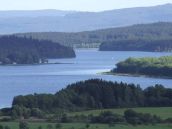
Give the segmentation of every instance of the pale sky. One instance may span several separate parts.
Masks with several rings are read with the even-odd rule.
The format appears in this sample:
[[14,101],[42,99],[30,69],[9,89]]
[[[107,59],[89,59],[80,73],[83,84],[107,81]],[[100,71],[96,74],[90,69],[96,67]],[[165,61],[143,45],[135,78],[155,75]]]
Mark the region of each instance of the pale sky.
[[169,3],[172,3],[172,0],[0,0],[0,10],[30,10],[49,9],[67,10],[86,11],[99,11],[115,9],[123,8],[147,6],[158,5]]

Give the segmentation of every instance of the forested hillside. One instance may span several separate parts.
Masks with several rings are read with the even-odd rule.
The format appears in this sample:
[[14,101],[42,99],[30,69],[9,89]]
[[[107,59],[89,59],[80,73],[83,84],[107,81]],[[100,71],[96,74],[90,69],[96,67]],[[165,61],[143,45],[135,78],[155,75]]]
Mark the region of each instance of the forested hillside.
[[[18,36],[22,36],[31,37],[35,39],[43,39],[50,40],[52,41],[61,43],[63,45],[74,47],[99,47],[100,44],[104,42],[107,43],[111,42],[110,43],[126,41],[126,39],[129,43],[131,41],[135,42],[142,39],[143,43],[147,41],[149,44],[152,40],[154,42],[158,40],[162,40],[160,41],[167,40],[171,40],[172,38],[172,23],[158,22],[160,23],[144,24],[137,25],[126,27],[116,28],[108,29],[93,31],[84,32],[72,33],[49,32],[32,33],[16,34]],[[160,43],[160,45],[163,45],[163,43]],[[103,45],[101,51],[105,45]]]
[[43,61],[44,59],[55,58],[68,58],[75,57],[75,53],[73,49],[68,47],[63,46],[57,43],[51,42],[53,41],[43,40],[38,40],[30,38],[21,38],[13,36],[3,36],[5,37],[0,37],[0,64],[29,64],[40,63],[40,60],[42,64],[45,61]]
[[[87,31],[116,27],[120,27],[132,25],[137,24],[143,24],[157,22],[161,21],[162,22],[172,22],[172,4],[164,4],[166,5],[161,5],[149,7],[142,7],[130,8],[110,10],[99,12],[82,12],[68,11],[50,10],[28,11],[0,11],[0,15],[2,15],[0,21],[0,34],[24,33],[27,32],[76,32]],[[6,26],[10,26],[11,27],[6,27]]]
[[144,39],[140,40],[134,39],[136,40],[122,40],[107,42],[102,43],[100,46],[99,50],[102,51],[140,51],[157,52],[171,52],[172,50],[172,39],[168,40],[159,40],[157,39],[153,40],[149,39],[143,40]]
[[168,107],[172,106],[172,89],[166,88],[161,85],[157,85],[153,87],[149,87],[145,89],[141,89],[138,85],[130,84],[105,81],[97,79],[93,79],[91,80],[83,81],[72,84],[67,86],[67,88],[63,89],[55,94],[38,94],[23,96],[18,96],[14,98],[13,103],[13,107],[17,106],[32,109],[36,108],[46,112],[51,112],[59,110],[68,111],[76,111],[81,110],[110,108],[133,107]]
[[163,56],[165,57],[155,58],[149,58],[151,57],[143,58],[129,58],[124,61],[120,62],[117,64],[117,68],[113,69],[112,72],[117,73],[122,73],[137,74],[153,76],[157,76],[170,77],[171,79],[172,75],[172,57],[170,56]]

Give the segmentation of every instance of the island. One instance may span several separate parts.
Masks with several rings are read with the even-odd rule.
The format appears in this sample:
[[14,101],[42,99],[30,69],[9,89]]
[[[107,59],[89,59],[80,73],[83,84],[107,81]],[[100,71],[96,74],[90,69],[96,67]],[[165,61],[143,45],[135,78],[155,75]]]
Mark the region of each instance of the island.
[[48,63],[48,59],[61,58],[73,58],[76,56],[74,51],[72,48],[64,46],[54,42],[46,40],[40,40],[29,38],[22,37],[24,38],[13,36],[4,36],[0,37],[0,65],[4,65],[11,64],[15,65],[18,64],[37,64]]
[[149,57],[141,58],[129,58],[124,61],[120,62],[116,65],[117,67],[112,70],[111,73],[118,74],[122,74],[139,75],[143,75],[157,77],[161,77],[172,78],[172,56],[162,56],[164,57],[154,58]]

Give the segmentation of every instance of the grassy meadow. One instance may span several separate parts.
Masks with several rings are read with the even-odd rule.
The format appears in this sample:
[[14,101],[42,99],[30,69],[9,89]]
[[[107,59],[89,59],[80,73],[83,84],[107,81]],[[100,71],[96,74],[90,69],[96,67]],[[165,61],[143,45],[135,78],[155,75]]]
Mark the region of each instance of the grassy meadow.
[[[150,108],[151,107],[147,108],[131,108],[132,109],[137,112],[144,113],[150,113],[150,114],[159,116],[163,119],[164,119],[172,117],[172,107],[156,107]],[[130,108],[119,108],[120,109],[108,109],[96,110],[92,110],[79,112],[69,113],[69,115],[83,115],[81,114],[86,115],[92,114],[95,115],[99,115],[101,112],[106,111],[110,111],[114,113],[116,113],[122,115],[123,115],[124,111]]]
[[[90,124],[90,129],[172,129],[172,124],[166,124],[150,125],[141,125],[137,126],[127,125],[117,125],[111,126],[103,124]],[[62,127],[61,129],[86,129],[86,124],[78,123],[73,123],[69,124],[62,124],[61,123]],[[46,127],[50,124],[52,125],[52,129],[56,129],[54,123],[29,123],[29,128],[32,129],[38,129],[39,126],[42,126],[42,129],[49,129]],[[12,129],[19,129],[18,124],[17,122],[0,122],[0,124],[4,126],[7,125]]]
[[[165,124],[147,125],[142,125],[134,126],[127,124],[117,124],[113,126],[109,126],[108,124],[88,124],[90,125],[89,129],[172,129],[172,124]],[[154,114],[158,116],[159,116],[164,119],[172,117],[172,107],[161,107],[157,108],[131,108],[134,110],[138,112],[145,113],[149,113]],[[90,114],[97,115],[104,111],[111,111],[114,113],[115,113],[123,115],[124,111],[128,108],[124,108],[120,109],[113,109],[95,110],[86,111],[70,113],[67,115],[72,115],[70,116],[77,115],[88,115]],[[29,122],[29,129],[38,129],[40,125],[42,128],[43,129],[49,129],[51,128],[48,128],[48,125],[51,125],[52,127],[51,129],[55,129],[56,129],[55,127],[56,123],[37,122],[36,122]],[[62,127],[58,129],[88,129],[85,123],[61,123]],[[7,126],[11,127],[9,128],[12,129],[19,129],[19,123],[17,122],[0,122],[0,125]]]

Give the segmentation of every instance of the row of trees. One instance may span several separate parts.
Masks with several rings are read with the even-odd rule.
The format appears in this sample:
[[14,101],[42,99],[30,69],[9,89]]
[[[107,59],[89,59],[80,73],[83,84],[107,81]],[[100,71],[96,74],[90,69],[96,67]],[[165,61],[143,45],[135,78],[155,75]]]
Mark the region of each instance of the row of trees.
[[63,46],[57,43],[53,43],[52,41],[44,40],[37,40],[30,38],[21,38],[13,36],[2,36],[4,37],[0,37],[0,64],[14,64],[12,63],[21,64],[26,64],[41,63],[45,61],[45,59],[54,58],[66,58],[75,57],[75,53],[73,49],[68,47]]
[[109,111],[105,112],[103,112],[98,116],[92,117],[91,122],[94,123],[100,123],[109,124],[124,123],[128,123],[133,125],[144,124],[144,125],[147,124],[154,124],[163,122],[163,120],[159,117],[155,115],[152,115],[148,113],[138,113],[133,110],[129,109],[124,112],[124,116],[113,113]]
[[116,40],[109,42],[110,41],[103,42],[100,46],[99,50],[102,51],[144,51],[157,52],[161,52],[165,51],[169,52],[170,51],[171,53],[172,49],[172,39],[163,39],[159,40],[155,39],[152,40],[148,39],[133,39],[129,40]]
[[27,119],[31,117],[32,115],[32,117],[41,118],[45,118],[45,113],[39,109],[35,108],[32,108],[32,109],[21,106],[16,106],[18,105],[14,106],[13,106],[11,114],[12,119],[17,119],[22,118]]
[[4,126],[0,125],[0,129],[12,129],[10,127],[6,125],[7,126]]
[[94,123],[107,124],[124,124],[129,123],[127,124],[137,125],[141,124],[145,125],[149,124],[166,123],[172,123],[171,118],[163,119],[158,116],[149,114],[150,113],[140,113],[135,111],[131,109],[127,109],[129,110],[125,110],[123,115],[118,114],[110,111],[102,111],[100,114],[96,115],[91,114],[87,115],[82,114],[78,115],[70,115],[64,114],[57,118],[57,116],[54,116],[51,120],[50,122],[67,123],[89,123],[96,124]]
[[117,64],[117,68],[113,69],[112,72],[119,73],[126,73],[137,74],[141,74],[155,76],[161,76],[172,77],[172,56],[163,56],[165,57],[155,58],[129,58],[124,61],[120,62]]
[[11,109],[15,109],[16,106],[20,107],[24,107],[30,109],[35,109],[35,108],[45,112],[68,111],[76,111],[90,109],[114,108],[127,107],[157,107],[172,106],[172,89],[163,87],[162,85],[157,85],[153,87],[149,87],[145,89],[141,89],[139,85],[130,84],[113,82],[100,80],[98,79],[90,79],[92,80],[83,81],[75,83],[70,85],[53,95],[54,94],[38,94],[23,96],[18,96],[14,98],[13,103],[13,108]]
[[[32,129],[29,127],[29,123],[25,121],[20,121],[19,124],[19,129]],[[62,125],[58,123],[57,123],[54,128],[52,125],[53,124],[48,124],[46,128],[49,129],[54,129],[52,128],[57,129],[61,129],[62,127]],[[6,125],[7,126],[4,126],[0,125],[0,129],[14,129],[12,128],[11,127]],[[38,129],[43,129],[43,127],[42,126],[38,126]]]
[[[57,129],[61,129],[62,127],[63,126],[59,123],[87,123],[85,127],[85,128],[89,128],[90,126],[90,124],[109,124],[109,126],[113,126],[116,124],[130,124],[135,126],[136,125],[146,125],[151,124],[153,125],[163,123],[171,123],[172,121],[170,121],[168,120],[172,118],[164,119],[162,119],[159,117],[155,115],[152,115],[148,113],[139,113],[131,109],[129,109],[125,111],[123,115],[121,115],[114,113],[110,111],[105,111],[95,116],[91,114],[89,115],[78,115],[72,116],[64,114],[58,120],[58,118],[54,116],[54,118],[50,120],[49,120],[46,122],[53,123],[57,123],[54,125],[48,124],[47,127],[47,129],[53,129],[53,128]],[[19,124],[19,129],[29,129],[29,125],[26,120],[24,121],[20,121]],[[10,127],[8,126],[3,127],[5,126],[0,125],[0,129],[10,129]],[[42,126],[38,126],[38,129],[42,129]]]

